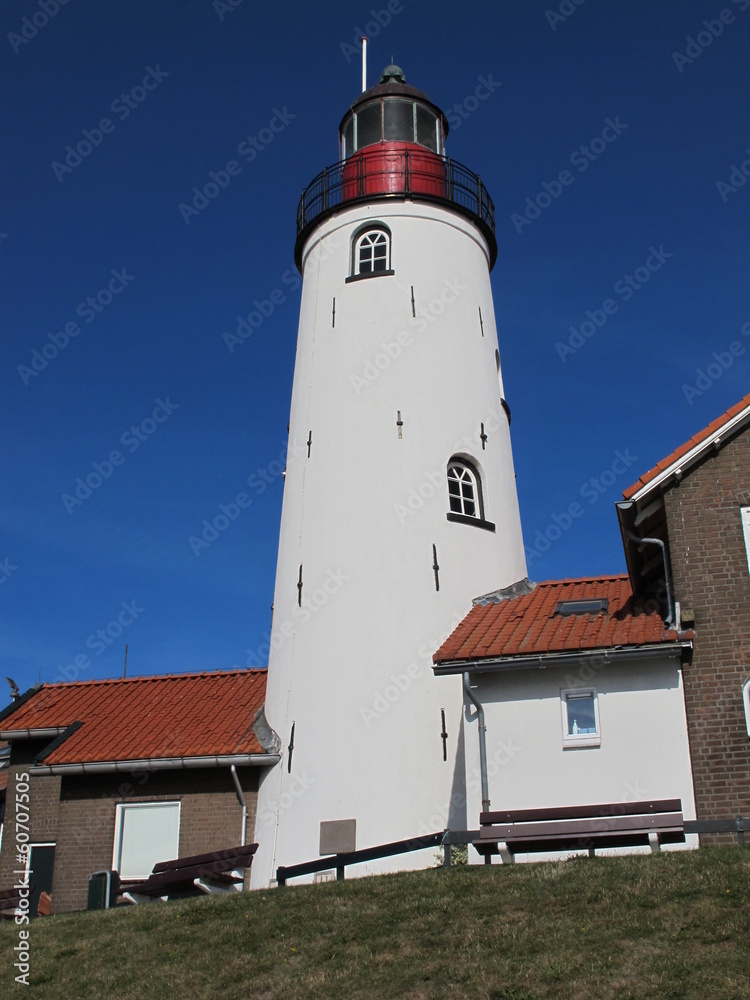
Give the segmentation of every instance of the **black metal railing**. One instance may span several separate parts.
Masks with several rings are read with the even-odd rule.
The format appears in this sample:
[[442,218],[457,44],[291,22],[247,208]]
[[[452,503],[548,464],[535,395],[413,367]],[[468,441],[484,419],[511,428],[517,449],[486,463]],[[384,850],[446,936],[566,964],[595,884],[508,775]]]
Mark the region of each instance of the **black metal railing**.
[[285,886],[288,879],[327,870],[336,869],[337,880],[344,880],[346,866],[384,858],[396,855],[440,846],[445,832],[440,832],[360,850],[333,855],[291,866],[281,866],[276,869],[277,886]]
[[488,239],[493,259],[496,253],[495,238],[495,206],[480,177],[458,162],[423,151],[400,150],[378,154],[376,146],[374,155],[357,155],[327,167],[313,179],[301,195],[297,213],[297,252],[301,251],[301,239],[315,223],[344,204],[364,200],[410,197],[419,200],[446,202],[478,223]]

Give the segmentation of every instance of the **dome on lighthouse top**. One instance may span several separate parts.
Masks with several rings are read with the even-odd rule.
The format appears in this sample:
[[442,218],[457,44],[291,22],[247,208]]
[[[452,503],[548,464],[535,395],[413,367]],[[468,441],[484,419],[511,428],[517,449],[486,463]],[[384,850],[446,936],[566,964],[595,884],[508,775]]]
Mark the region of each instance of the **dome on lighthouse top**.
[[[343,160],[364,146],[377,142],[393,140],[410,142],[425,146],[437,154],[443,154],[445,138],[448,133],[448,122],[441,109],[430,100],[428,96],[418,89],[407,84],[404,72],[399,66],[392,64],[383,69],[379,83],[360,94],[353,102],[339,125]],[[408,128],[409,106],[414,123],[413,130]],[[361,116],[361,127],[357,128],[356,120]],[[378,128],[376,119],[380,121],[382,127]]]
[[394,64],[391,64],[384,69],[381,75],[380,83],[386,83],[392,80],[402,83],[406,83],[405,77],[402,69]]

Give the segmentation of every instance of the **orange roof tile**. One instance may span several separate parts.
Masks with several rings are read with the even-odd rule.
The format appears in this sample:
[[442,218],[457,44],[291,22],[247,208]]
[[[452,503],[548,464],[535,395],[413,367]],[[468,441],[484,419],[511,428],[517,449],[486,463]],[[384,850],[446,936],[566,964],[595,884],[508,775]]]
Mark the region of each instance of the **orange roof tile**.
[[739,414],[750,405],[750,393],[723,414],[659,462],[651,469],[645,473],[633,484],[623,491],[623,497],[628,500],[639,490],[693,449],[703,444],[708,445],[727,423]]
[[266,670],[237,670],[44,685],[14,709],[12,704],[0,721],[0,732],[7,733],[71,726],[75,721],[83,724],[42,760],[44,765],[264,753],[253,731],[253,717],[265,698]]
[[[440,663],[451,661],[547,654],[672,642],[678,638],[676,631],[665,629],[659,609],[633,596],[627,574],[541,582],[529,593],[494,603],[475,606],[434,655],[433,662]],[[564,616],[555,613],[559,601],[606,598],[609,610],[593,614],[575,614]]]

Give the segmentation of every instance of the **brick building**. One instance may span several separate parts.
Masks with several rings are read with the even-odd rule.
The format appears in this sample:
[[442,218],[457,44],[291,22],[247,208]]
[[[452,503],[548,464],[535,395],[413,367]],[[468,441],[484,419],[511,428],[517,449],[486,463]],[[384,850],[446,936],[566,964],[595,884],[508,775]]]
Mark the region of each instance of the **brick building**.
[[[636,594],[654,593],[670,601],[676,622],[695,629],[693,659],[684,669],[684,685],[697,814],[699,820],[750,815],[750,759],[748,685],[750,674],[750,399],[750,394],[656,465],[624,492],[624,501],[617,505],[630,579]],[[665,546],[671,593],[664,592],[664,562],[659,545],[644,539],[655,538]],[[702,835],[703,844],[722,838]]]
[[[680,797],[685,816],[704,843],[736,843],[736,835],[707,829],[750,812],[750,394],[640,477],[617,506],[628,576],[519,584],[475,600],[475,607],[434,655],[435,674],[465,673],[487,716],[487,755],[499,763],[489,790],[498,809],[573,806],[586,802],[620,802],[633,797]],[[476,737],[470,727],[475,720],[467,697],[465,701],[467,820],[471,828],[478,812]],[[588,719],[583,731],[571,717],[571,708]]]
[[40,891],[51,892],[53,913],[85,908],[90,873],[113,867],[125,881],[146,878],[157,861],[234,847],[253,839],[257,791],[261,770],[278,761],[272,736],[262,723],[266,673],[260,669],[219,672],[44,685],[32,689],[0,713],[0,738],[11,741],[5,829],[0,854],[0,889],[11,887],[16,879],[18,826],[16,784],[29,785],[28,821],[34,907]]

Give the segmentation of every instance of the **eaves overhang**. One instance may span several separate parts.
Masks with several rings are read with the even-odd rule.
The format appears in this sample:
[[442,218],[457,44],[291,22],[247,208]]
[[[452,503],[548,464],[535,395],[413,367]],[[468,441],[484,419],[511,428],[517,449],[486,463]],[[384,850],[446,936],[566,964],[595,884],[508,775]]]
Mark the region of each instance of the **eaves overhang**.
[[558,667],[569,667],[585,663],[594,664],[598,667],[627,660],[684,659],[692,649],[692,639],[683,639],[678,641],[637,646],[630,646],[535,654],[531,655],[447,661],[432,665],[435,675],[499,673],[518,670],[543,669]]
[[0,730],[0,739],[11,741],[22,739],[51,739],[59,736],[67,732],[69,725],[63,726],[32,728],[9,730]]
[[120,772],[130,772],[136,770],[157,771],[162,770],[231,767],[232,765],[265,767],[275,765],[280,759],[280,754],[235,754],[211,756],[167,758],[148,758],[127,760],[86,762],[82,763],[38,764],[26,768],[31,776],[52,775],[85,775]]

